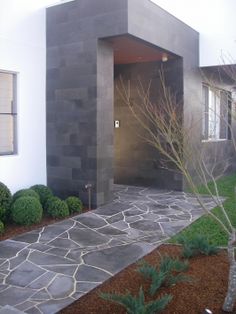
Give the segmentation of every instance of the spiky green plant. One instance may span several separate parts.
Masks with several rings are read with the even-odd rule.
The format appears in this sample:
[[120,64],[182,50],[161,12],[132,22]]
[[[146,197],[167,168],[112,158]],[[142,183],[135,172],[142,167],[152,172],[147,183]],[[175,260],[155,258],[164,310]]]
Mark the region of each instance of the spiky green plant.
[[179,273],[188,270],[188,262],[186,261],[183,262],[178,259],[174,259],[168,256],[161,257],[160,266],[158,267],[153,266],[146,262],[142,262],[140,266],[137,271],[143,275],[145,279],[151,279],[151,284],[149,290],[150,295],[153,296],[161,286],[170,286],[175,284],[179,282],[187,281],[191,281],[190,277]]
[[139,294],[137,297],[132,296],[130,292],[129,292],[125,295],[103,293],[99,295],[105,300],[119,304],[124,307],[126,308],[127,314],[152,314],[157,313],[163,310],[168,304],[172,299],[172,295],[165,295],[160,298],[156,300],[145,303],[145,299],[144,294],[142,287],[140,287]]
[[182,236],[178,238],[178,242],[183,246],[182,256],[186,258],[190,258],[201,254],[209,256],[209,255],[213,255],[217,254],[219,250],[218,249],[215,245],[210,244],[207,238],[203,235],[197,235],[190,239],[189,239]]
[[153,266],[145,262],[136,270],[143,275],[145,279],[151,279],[151,284],[149,290],[150,295],[153,296],[160,287],[163,286],[166,279],[166,273],[165,273],[161,271],[157,271],[157,269]]
[[171,271],[179,272],[187,271],[189,266],[188,261],[182,261],[177,258],[172,258],[168,256],[165,256],[161,258],[160,265],[159,267],[160,271],[167,272],[173,272]]

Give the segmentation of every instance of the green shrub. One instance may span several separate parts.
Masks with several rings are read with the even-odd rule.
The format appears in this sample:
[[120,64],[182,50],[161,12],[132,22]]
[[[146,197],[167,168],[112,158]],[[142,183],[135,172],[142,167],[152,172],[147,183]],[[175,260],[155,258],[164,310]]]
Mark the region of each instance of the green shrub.
[[39,196],[40,197],[40,201],[43,207],[44,209],[45,207],[45,203],[46,205],[47,200],[53,196],[53,194],[50,188],[44,185],[35,185],[30,188],[30,189],[34,190]]
[[70,197],[69,197],[65,200],[69,209],[69,211],[70,213],[81,212],[83,207],[82,202],[78,197],[72,196]]
[[47,213],[54,218],[63,218],[69,215],[69,209],[65,201],[60,200],[58,197],[52,197],[54,198],[50,198],[46,204],[47,209]]
[[6,217],[6,209],[0,206],[0,221],[4,221]]
[[15,200],[11,207],[11,213],[13,221],[18,224],[23,225],[29,225],[40,222],[42,218],[42,214],[43,210],[41,205],[39,201],[34,197],[27,196],[23,196]]
[[4,224],[1,220],[0,222],[0,234],[3,234],[4,232]]
[[21,197],[30,196],[30,197],[34,197],[40,201],[40,199],[39,194],[32,189],[22,189],[18,191],[13,195],[13,203],[17,198]]
[[188,261],[183,262],[178,259],[174,259],[168,256],[164,256],[161,260],[159,267],[152,266],[146,262],[141,262],[141,266],[136,270],[143,275],[145,279],[151,280],[149,292],[152,297],[157,291],[157,290],[163,286],[170,286],[180,282],[186,281],[190,281],[190,277],[180,273],[188,269]]
[[182,244],[183,248],[182,252],[182,256],[186,258],[190,258],[201,254],[206,255],[213,255],[218,253],[218,248],[214,245],[210,244],[206,236],[201,235],[197,235],[190,239],[189,239],[182,236],[177,239],[178,243]]
[[49,197],[45,203],[44,208],[44,209],[48,214],[48,210],[52,203],[57,200],[61,200],[59,197],[51,195],[53,196]]
[[8,218],[8,214],[10,209],[10,207],[12,200],[12,196],[10,191],[6,185],[0,182],[0,208],[1,206],[4,211],[5,209],[4,217],[1,219],[6,220],[4,219]]
[[101,297],[105,300],[113,302],[121,305],[126,308],[127,313],[130,314],[152,314],[157,313],[165,309],[165,308],[172,299],[172,295],[165,295],[158,299],[145,303],[145,299],[143,291],[141,286],[138,297],[134,297],[129,293],[125,295],[110,294],[104,293],[100,294]]

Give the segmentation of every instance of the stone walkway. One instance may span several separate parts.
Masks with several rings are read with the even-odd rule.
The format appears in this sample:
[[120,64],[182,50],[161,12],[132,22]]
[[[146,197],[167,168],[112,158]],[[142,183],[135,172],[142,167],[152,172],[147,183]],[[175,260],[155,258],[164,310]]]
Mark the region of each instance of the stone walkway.
[[[115,200],[110,203],[95,210],[40,229],[16,237],[10,240],[0,242],[0,306],[10,305],[29,314],[54,313],[67,306],[129,265],[150,252],[163,242],[201,216],[203,213],[194,197],[182,192],[168,192],[147,188],[120,186],[115,186]],[[214,207],[212,200],[205,197],[204,202],[210,208]],[[80,313],[85,313],[83,308]]]

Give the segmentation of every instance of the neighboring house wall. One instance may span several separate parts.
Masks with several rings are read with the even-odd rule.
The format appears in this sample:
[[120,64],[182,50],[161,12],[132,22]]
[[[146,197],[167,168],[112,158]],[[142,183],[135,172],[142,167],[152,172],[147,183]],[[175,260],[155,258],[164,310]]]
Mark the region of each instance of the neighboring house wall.
[[236,170],[236,148],[233,143],[236,138],[236,121],[235,119],[236,115],[235,106],[236,100],[233,96],[232,91],[232,84],[236,84],[226,74],[224,69],[220,69],[220,70],[216,67],[208,67],[202,69],[202,79],[203,83],[208,85],[210,89],[211,87],[218,94],[220,90],[225,92],[229,91],[229,99],[231,104],[221,104],[221,111],[225,109],[228,105],[231,108],[228,108],[229,112],[228,119],[223,117],[222,112],[220,117],[222,120],[222,126],[227,128],[230,124],[230,128],[228,128],[228,133],[225,139],[202,141],[202,147],[208,157],[207,162],[213,165],[217,165],[216,173],[222,173],[222,169],[226,166],[225,171],[227,173],[231,173]]
[[0,5],[0,70],[8,71],[17,73],[17,88],[16,92],[17,100],[17,142],[18,150],[15,155],[5,156],[0,156],[0,181],[8,185],[13,192],[18,189],[28,187],[33,184],[40,183],[46,183],[46,151],[45,88],[46,80],[45,65],[46,61],[45,54],[45,10],[35,10],[31,5],[26,6],[26,1],[10,0],[1,0]]
[[[209,1],[201,0],[196,1],[176,0],[150,0],[152,1],[175,16],[188,25],[192,27],[200,33],[200,66],[209,66],[222,64],[223,62],[228,63],[236,63],[236,31],[235,22],[236,2],[233,0],[207,0]],[[222,53],[224,55],[225,61],[222,60]]]

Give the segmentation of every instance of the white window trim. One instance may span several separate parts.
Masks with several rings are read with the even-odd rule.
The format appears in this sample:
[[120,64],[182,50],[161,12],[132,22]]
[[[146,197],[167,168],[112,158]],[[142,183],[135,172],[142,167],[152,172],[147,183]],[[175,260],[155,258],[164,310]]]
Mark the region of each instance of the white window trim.
[[19,73],[14,71],[3,69],[5,70],[0,69],[0,73],[4,73],[13,75],[13,93],[14,107],[15,115],[13,111],[12,115],[15,116],[15,120],[13,126],[13,151],[11,152],[0,153],[0,158],[5,158],[14,157],[18,156],[18,100],[17,95],[18,79],[18,75]]
[[[228,141],[232,141],[233,140],[229,138],[229,130],[227,126],[226,134],[226,138],[209,138],[209,119],[208,121],[208,129],[207,134],[208,132],[208,138],[206,139],[202,138],[204,139],[200,140],[204,143],[224,142]],[[214,94],[214,90],[216,91],[217,90],[219,92],[220,96],[222,92],[229,93],[229,91],[219,88],[212,88],[206,83],[202,83],[202,94],[203,92],[203,87],[204,87],[208,89],[208,114],[209,112],[209,105],[210,95],[210,91],[213,91],[213,94],[214,98],[217,96],[215,92]],[[220,132],[220,126],[219,128],[219,134]],[[220,101],[221,97],[221,95],[219,98]],[[202,126],[203,128],[203,123]],[[204,112],[205,114],[205,111]],[[205,120],[205,117],[204,118]],[[219,135],[220,137],[220,134]]]

